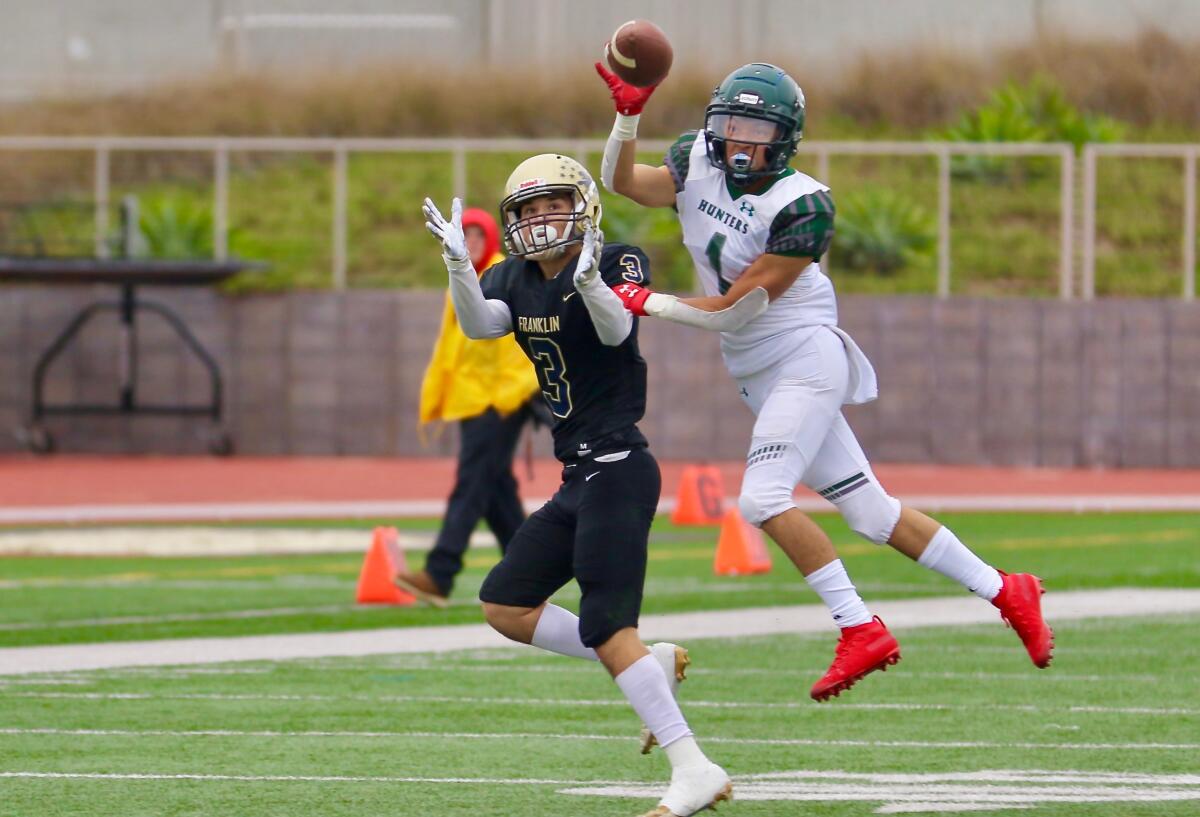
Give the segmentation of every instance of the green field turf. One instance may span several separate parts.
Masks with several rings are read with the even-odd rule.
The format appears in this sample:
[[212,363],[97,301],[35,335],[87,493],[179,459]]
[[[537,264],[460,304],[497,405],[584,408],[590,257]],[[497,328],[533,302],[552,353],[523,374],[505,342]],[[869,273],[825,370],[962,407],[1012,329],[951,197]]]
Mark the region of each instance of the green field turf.
[[[0,772],[99,777],[0,777],[0,813],[11,815],[121,814],[126,815],[482,815],[543,817],[640,814],[652,806],[669,770],[661,752],[645,758],[636,752],[637,721],[599,665],[520,649],[464,653],[94,672],[31,677],[0,689]],[[725,815],[867,815],[913,789],[937,804],[952,784],[978,808],[1002,795],[1026,797],[1056,786],[1029,814],[1063,817],[1194,816],[1200,803],[1200,697],[1194,680],[1200,668],[1194,647],[1197,617],[1160,620],[1112,619],[1060,624],[1058,657],[1051,671],[1034,670],[1011,635],[999,625],[901,631],[905,660],[828,705],[813,704],[804,693],[830,656],[830,637],[785,636],[693,642],[694,671],[681,690],[684,709],[703,746],[735,776],[736,792],[764,791],[749,775],[823,772],[821,779],[799,778],[793,786],[821,784],[816,802],[789,802],[806,789],[774,786],[771,800],[738,800],[720,810]],[[651,786],[644,797],[567,794],[571,788]],[[967,773],[993,781],[971,785],[926,779],[931,775]],[[1192,798],[1178,802],[1130,802],[1135,796],[1161,796],[1163,788]],[[1109,802],[1062,802],[1063,789]],[[1043,783],[1035,778],[1046,772],[1069,772],[1068,782]],[[1106,786],[1095,774],[1146,775]]]
[[[637,720],[599,665],[517,647],[447,653],[84,671],[0,677],[0,815],[42,816],[103,814],[213,817],[475,815],[542,817],[640,814],[653,806],[669,774],[663,754],[637,755]],[[737,799],[720,814],[843,817],[881,813],[1027,814],[1051,817],[1179,817],[1200,813],[1200,615],[1061,621],[1053,667],[1035,671],[1012,633],[999,624],[898,630],[904,659],[828,705],[813,704],[806,692],[832,656],[833,634],[694,640],[692,673],[680,692],[685,712],[707,752],[734,775]],[[200,559],[0,558],[0,646],[480,622],[472,597],[497,551],[475,549],[451,611],[352,607],[359,555]],[[1200,527],[1192,514],[946,514],[943,518],[992,563],[1045,576],[1050,593],[1088,587],[1200,587]],[[658,523],[654,531],[645,609],[647,613],[815,602],[816,598],[776,552],[776,570],[762,577],[718,578],[710,573],[715,531]],[[866,600],[961,594],[961,590],[891,551],[858,542],[837,517],[823,516]],[[578,595],[569,587],[559,601],[573,607]]]
[[[328,630],[475,622],[482,620],[474,601],[479,584],[499,554],[493,547],[472,550],[449,612],[422,608],[357,608],[352,601],[362,557],[352,554],[219,558],[88,558],[0,558],[0,646]],[[1200,587],[1200,527],[1194,514],[948,514],[940,517],[983,556],[1002,569],[1034,572],[1044,577],[1050,590],[1121,586]],[[775,547],[770,548],[776,567],[770,574],[751,577],[713,577],[711,568],[717,530],[710,528],[677,528],[660,519],[653,530],[644,612],[651,613],[816,602],[816,598]],[[917,566],[889,548],[879,548],[855,537],[837,515],[815,517],[828,529],[866,600],[963,592],[949,581]],[[570,607],[578,595],[572,584],[558,598]],[[408,556],[414,569],[423,563],[423,552]],[[355,523],[363,528],[364,550],[372,523]],[[405,522],[408,527],[429,529],[431,522]],[[152,538],[155,529],[148,525],[141,534]]]

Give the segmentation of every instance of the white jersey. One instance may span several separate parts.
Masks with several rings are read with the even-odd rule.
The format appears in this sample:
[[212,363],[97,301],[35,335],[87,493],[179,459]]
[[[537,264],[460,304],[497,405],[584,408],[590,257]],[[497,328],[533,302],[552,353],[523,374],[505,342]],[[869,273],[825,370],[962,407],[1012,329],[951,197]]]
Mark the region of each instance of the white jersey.
[[[706,296],[722,295],[758,257],[766,253],[810,257],[815,259],[784,294],[773,301],[764,313],[737,331],[721,333],[721,349],[728,370],[736,379],[768,369],[791,355],[822,326],[837,327],[837,305],[833,284],[820,268],[819,259],[826,252],[833,233],[834,206],[827,186],[804,174],[790,170],[758,194],[730,190],[722,170],[709,163],[703,136],[689,131],[668,150],[665,163],[676,181],[676,206],[683,232],[683,242],[690,254]],[[850,403],[873,399],[875,378],[866,358],[842,331],[857,376],[852,378]]]

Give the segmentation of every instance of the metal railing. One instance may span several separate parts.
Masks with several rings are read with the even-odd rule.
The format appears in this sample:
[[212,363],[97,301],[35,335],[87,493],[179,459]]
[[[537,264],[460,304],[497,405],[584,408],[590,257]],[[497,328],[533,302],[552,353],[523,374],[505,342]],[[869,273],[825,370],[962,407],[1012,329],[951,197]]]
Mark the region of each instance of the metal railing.
[[[447,153],[451,160],[453,194],[465,197],[467,185],[467,157],[469,153],[565,151],[584,161],[603,151],[603,139],[433,139],[202,137],[88,137],[0,136],[0,150],[47,151],[92,151],[94,158],[95,246],[97,256],[107,254],[111,159],[114,152],[210,152],[213,164],[213,244],[215,258],[225,260],[228,251],[229,153],[266,152],[328,153],[332,158],[331,273],[334,288],[345,289],[347,282],[347,159],[351,153]],[[969,156],[1057,158],[1060,168],[1059,298],[1075,298],[1073,260],[1075,253],[1075,154],[1072,145],[1061,143],[859,142],[801,142],[799,154],[814,157],[817,179],[829,184],[831,157],[929,156],[937,159],[937,296],[949,297],[951,286],[951,158]],[[1082,265],[1078,295],[1086,300],[1095,296],[1096,164],[1098,156],[1182,158],[1184,180],[1183,299],[1195,298],[1196,161],[1200,145],[1087,145],[1083,149],[1083,222],[1079,237]],[[640,140],[638,150],[664,152],[671,143],[666,140]]]
[[1083,213],[1081,267],[1081,294],[1084,299],[1093,299],[1095,294],[1097,179],[1097,161],[1100,156],[1129,158],[1177,158],[1183,160],[1182,277],[1182,298],[1186,301],[1194,301],[1196,288],[1196,165],[1200,150],[1200,144],[1087,144],[1082,151],[1083,178]]

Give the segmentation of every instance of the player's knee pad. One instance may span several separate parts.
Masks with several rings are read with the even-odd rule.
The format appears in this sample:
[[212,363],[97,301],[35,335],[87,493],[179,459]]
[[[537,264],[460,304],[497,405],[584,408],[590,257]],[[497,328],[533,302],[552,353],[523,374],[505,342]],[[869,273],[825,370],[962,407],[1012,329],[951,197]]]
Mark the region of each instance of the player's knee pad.
[[899,519],[901,506],[899,501],[888,494],[873,476],[860,476],[860,485],[842,496],[831,500],[852,529],[861,536],[877,544],[886,544],[890,538]]
[[738,501],[739,511],[745,520],[760,528],[763,523],[796,506],[793,497],[794,485],[781,473],[771,468],[748,469],[744,478],[741,492]]
[[795,442],[779,436],[760,436],[756,435],[752,441],[739,499],[739,510],[746,520],[757,527],[776,516],[795,507],[793,496],[795,488],[812,457],[800,448]]
[[767,521],[796,506],[790,491],[771,492],[768,496],[751,493],[743,490],[738,499],[739,510],[744,519],[759,528]]

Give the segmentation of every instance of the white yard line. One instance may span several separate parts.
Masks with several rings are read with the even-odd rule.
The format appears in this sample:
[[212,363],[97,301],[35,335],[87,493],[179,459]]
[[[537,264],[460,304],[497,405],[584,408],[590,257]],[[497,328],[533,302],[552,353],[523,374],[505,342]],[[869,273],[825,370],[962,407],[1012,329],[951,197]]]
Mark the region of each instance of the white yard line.
[[21,631],[57,628],[90,627],[102,627],[115,625],[204,621],[250,619],[320,614],[332,614],[359,611],[364,609],[352,604],[304,607],[273,608],[205,613],[183,613],[152,616],[134,616],[88,619],[78,619],[49,622],[28,622],[0,623],[0,631]]
[[[859,774],[834,771],[801,770],[734,777],[736,799],[749,801],[836,802],[883,803],[872,813],[883,814],[943,812],[948,813],[1037,807],[1044,804],[1151,802],[1179,802],[1200,800],[1200,776],[1103,773],[1003,769],[968,772],[921,774]],[[638,798],[652,798],[660,789],[651,783],[627,787],[583,787],[561,790],[560,794]]]
[[20,771],[0,771],[0,778],[131,780],[247,781],[252,782],[325,782],[348,783],[411,783],[506,785],[512,784],[565,786],[608,785],[644,785],[637,782],[621,781],[579,781],[544,779],[519,779],[442,777],[392,777],[289,775],[238,775],[190,773],[76,773]]
[[[148,730],[21,728],[0,728],[0,735],[154,738],[158,737],[177,738],[209,737],[224,738],[351,739],[518,740],[613,741],[631,743],[634,739],[633,735],[565,734],[527,732],[509,733],[352,731],[198,730]],[[704,742],[738,745],[838,747],[958,749],[1019,749],[1085,751],[1191,751],[1200,749],[1200,743],[1117,743],[960,741],[850,740],[741,738],[705,735]]]
[[[138,666],[178,665],[409,653],[434,653],[515,646],[485,624],[477,624],[220,638],[202,638],[5,648],[0,649],[0,675]],[[833,632],[824,605],[801,605],[642,616],[639,631],[646,640],[691,640],[789,634]],[[1131,588],[1053,593],[1044,596],[1045,611],[1050,622],[1092,618],[1200,613],[1200,590],[1152,589]],[[999,627],[998,614],[989,604],[966,594],[954,597],[883,601],[871,605],[896,630],[923,627],[988,623]]]
[[[201,557],[206,558],[249,555],[280,555],[310,553],[365,553],[371,541],[372,531],[366,527],[338,529],[313,528],[220,527],[194,525],[163,527],[116,527],[20,530],[0,530],[0,555],[41,556]],[[399,538],[404,549],[419,552],[431,549],[436,531],[399,531]],[[470,538],[471,547],[496,546],[495,536],[487,532],[476,532]]]
[[[733,777],[736,798],[745,801],[825,802],[879,804],[873,813],[884,814],[941,812],[946,813],[1037,807],[1044,804],[1091,803],[1146,803],[1200,801],[1200,776],[1008,769],[922,774],[864,774],[805,769]],[[524,786],[555,786],[559,794],[650,799],[660,797],[663,781],[574,781],[528,778],[421,777],[413,776],[269,775],[201,773],[61,772],[13,770],[0,772],[0,779],[29,779],[115,781],[156,781],[389,784]]]
[[[257,502],[75,505],[10,507],[0,509],[0,525],[169,521],[222,521],[292,519],[397,518],[439,517],[445,512],[445,500],[312,502]],[[932,495],[905,495],[906,504],[932,512],[961,511],[1101,512],[1134,511],[1200,511],[1200,495],[1121,494],[1065,495]],[[810,495],[795,496],[795,504],[804,511],[833,511],[832,505],[820,498]],[[658,512],[664,514],[674,510],[676,499],[668,497],[659,501]],[[531,498],[523,503],[530,513],[544,504],[546,498]],[[736,507],[738,497],[726,497],[726,507]]]
[[[391,704],[429,704],[550,707],[582,708],[589,707],[628,707],[628,701],[618,697],[602,699],[501,697],[450,695],[377,695],[357,694],[335,695],[307,694],[88,692],[7,692],[0,690],[0,699],[13,699],[119,701],[245,701],[290,703],[301,702],[365,702]],[[777,702],[694,700],[686,701],[687,708],[762,711],[803,709],[810,712],[829,713],[858,710],[903,711],[979,711],[979,704],[873,703],[838,703],[822,706],[807,700],[781,701]],[[1057,706],[1022,704],[988,704],[987,709],[1033,713],[1076,713],[1170,717],[1200,715],[1200,709],[1181,707],[1118,707],[1073,705]]]

